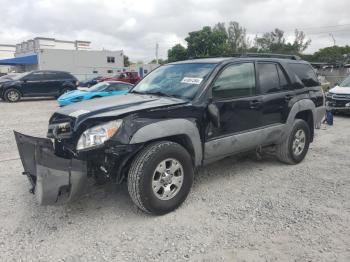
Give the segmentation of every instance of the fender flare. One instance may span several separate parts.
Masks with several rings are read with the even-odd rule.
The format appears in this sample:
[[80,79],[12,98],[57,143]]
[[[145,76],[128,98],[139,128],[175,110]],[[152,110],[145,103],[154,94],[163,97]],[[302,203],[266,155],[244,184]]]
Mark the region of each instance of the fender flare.
[[298,101],[292,106],[292,107],[289,113],[286,123],[288,126],[292,126],[293,123],[297,114],[302,111],[311,110],[313,115],[314,123],[315,124],[316,117],[315,116],[316,112],[315,114],[316,109],[315,104],[309,99],[303,99]]
[[199,131],[195,123],[189,120],[185,119],[173,119],[169,120],[164,120],[154,123],[145,126],[136,131],[131,140],[130,139],[130,144],[142,143],[161,138],[165,138],[170,136],[181,135],[185,135],[191,141],[194,152],[194,162],[195,166],[201,165],[202,161],[202,145],[200,137]]

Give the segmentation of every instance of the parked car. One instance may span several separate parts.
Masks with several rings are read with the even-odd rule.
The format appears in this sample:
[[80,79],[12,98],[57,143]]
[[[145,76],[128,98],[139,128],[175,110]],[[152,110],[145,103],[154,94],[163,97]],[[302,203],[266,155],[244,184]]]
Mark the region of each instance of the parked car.
[[2,83],[7,82],[13,80],[11,79],[19,74],[17,73],[8,73],[10,74],[6,74],[0,77],[0,83]]
[[129,83],[134,84],[138,83],[141,79],[138,74],[137,72],[125,72],[118,74],[112,77],[108,77],[108,76],[101,78],[102,81],[120,81]]
[[19,101],[23,97],[57,97],[64,93],[68,91],[75,90],[78,84],[78,80],[74,76],[69,73],[60,71],[47,71],[39,70],[20,74],[11,78],[13,79],[0,84],[0,97],[4,100],[8,102],[15,102]]
[[119,95],[127,93],[133,86],[132,84],[122,82],[118,81],[107,81],[105,82],[101,82],[89,88],[82,90],[75,90],[67,92],[61,95],[57,100],[60,106],[65,106],[74,103],[86,100],[104,97],[108,96]]
[[73,200],[79,193],[89,176],[99,180],[110,180],[115,183],[127,182],[129,193],[134,203],[141,209],[149,213],[158,214],[168,213],[180,206],[190,192],[195,168],[240,152],[257,149],[267,146],[274,148],[278,159],[286,164],[297,164],[303,160],[314,137],[314,127],[319,124],[325,113],[324,95],[312,67],[305,61],[290,59],[277,59],[271,57],[223,58],[199,59],[173,63],[162,66],[150,73],[127,94],[116,98],[109,97],[77,103],[57,110],[52,116],[49,122],[47,138],[36,138],[15,132],[16,141],[25,172],[33,186],[32,190],[41,204],[55,204],[59,202]]
[[101,79],[104,77],[98,76],[96,77],[94,77],[87,80],[83,81],[80,82],[79,87],[85,87],[89,88],[89,87],[93,86],[102,81]]
[[331,109],[332,109],[333,113],[340,113],[338,112],[346,113],[350,113],[350,76],[349,76],[343,80],[340,84],[329,90],[327,94],[327,102]]

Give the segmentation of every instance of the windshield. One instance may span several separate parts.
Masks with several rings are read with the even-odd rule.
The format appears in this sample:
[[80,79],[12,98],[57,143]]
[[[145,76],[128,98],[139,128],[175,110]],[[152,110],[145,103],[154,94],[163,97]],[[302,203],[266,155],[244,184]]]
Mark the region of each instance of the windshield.
[[343,82],[338,86],[343,87],[350,87],[350,76],[348,76],[348,77],[343,80]]
[[94,85],[87,90],[87,91],[92,92],[98,92],[102,91],[107,88],[110,84],[106,82],[101,82],[99,83],[95,85]]
[[5,76],[1,76],[0,79],[1,80],[12,80],[14,76],[12,75],[3,75]]
[[21,73],[11,78],[14,80],[19,80],[23,77],[30,74],[32,72],[24,72],[26,73]]
[[148,75],[140,82],[135,87],[131,92],[139,93],[163,95],[168,96],[178,97],[186,99],[190,99],[194,97],[202,84],[206,80],[216,64],[202,63],[191,63],[187,64],[178,64],[161,66]]

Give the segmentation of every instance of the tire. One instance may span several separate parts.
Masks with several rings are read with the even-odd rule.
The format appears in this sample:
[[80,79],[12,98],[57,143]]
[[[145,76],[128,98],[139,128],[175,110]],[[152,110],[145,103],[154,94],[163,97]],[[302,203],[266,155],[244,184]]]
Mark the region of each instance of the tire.
[[72,89],[67,88],[63,88],[61,92],[57,95],[56,94],[55,99],[57,99],[65,93],[71,91]]
[[[192,186],[193,180],[193,166],[191,157],[187,150],[180,145],[176,143],[168,141],[161,141],[152,143],[138,153],[134,159],[129,170],[127,183],[130,196],[134,203],[142,210],[148,213],[159,215],[168,213],[176,209],[184,202],[188,195]],[[171,175],[171,169],[176,171]],[[164,173],[158,171],[163,169]]]
[[74,90],[71,88],[65,88],[61,91],[60,96],[66,93],[67,92]]
[[12,103],[13,102],[17,102],[21,99],[21,95],[20,91],[14,88],[9,88],[11,89],[7,89],[4,93],[4,97],[5,101]]
[[294,122],[290,132],[285,140],[280,144],[276,146],[276,156],[280,161],[291,165],[300,163],[305,157],[308,151],[310,142],[310,133],[311,135],[310,129],[308,125],[304,120],[300,119],[296,119]]

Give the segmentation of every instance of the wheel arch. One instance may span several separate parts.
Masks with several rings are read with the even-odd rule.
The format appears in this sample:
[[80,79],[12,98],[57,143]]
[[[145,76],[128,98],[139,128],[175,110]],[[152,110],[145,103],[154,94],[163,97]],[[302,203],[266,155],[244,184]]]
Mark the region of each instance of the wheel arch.
[[21,97],[23,97],[23,92],[22,92],[20,87],[18,86],[9,86],[11,87],[7,87],[6,90],[5,88],[2,94],[2,95],[5,99],[5,95],[7,91],[13,89],[19,92]]
[[309,110],[304,110],[297,113],[295,117],[295,119],[301,119],[305,121],[308,125],[310,129],[310,142],[312,142],[314,137],[314,119],[313,114],[311,109],[307,109]]
[[308,125],[310,129],[311,135],[310,140],[313,141],[314,135],[315,122],[316,118],[315,119],[316,111],[316,107],[312,100],[308,99],[303,99],[298,101],[292,106],[292,107],[290,111],[289,116],[287,120],[287,126],[290,127],[292,126],[295,119],[301,119],[305,121]]
[[147,144],[156,141],[160,141],[162,140],[175,142],[183,146],[190,154],[192,158],[194,166],[199,166],[202,162],[202,145],[198,129],[195,123],[189,120],[185,119],[172,119],[170,120],[165,120],[150,124],[143,127],[136,131],[130,140],[130,144],[134,144],[143,143]]

